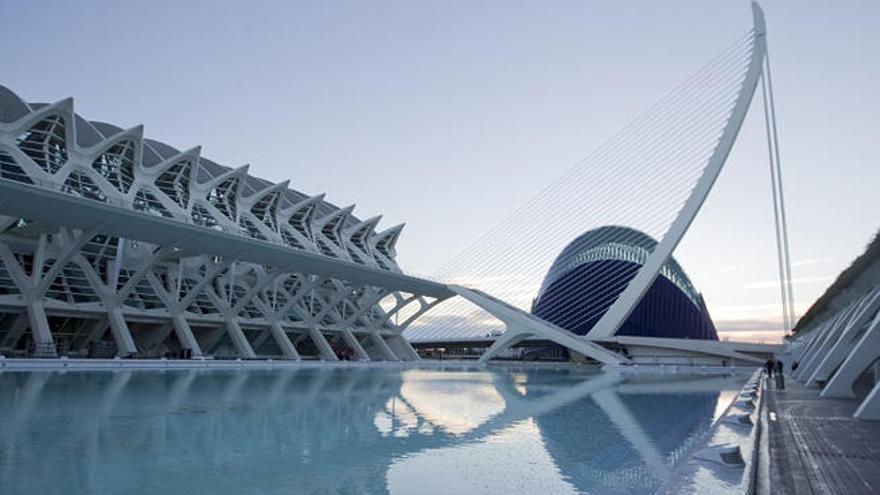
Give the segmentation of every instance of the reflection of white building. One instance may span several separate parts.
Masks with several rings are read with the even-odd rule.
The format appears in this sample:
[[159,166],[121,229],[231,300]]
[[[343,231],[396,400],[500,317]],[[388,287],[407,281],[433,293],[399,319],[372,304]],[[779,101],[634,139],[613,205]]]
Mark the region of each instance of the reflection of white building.
[[[321,264],[325,271],[358,269],[360,278],[397,274],[395,245],[403,225],[376,232],[380,216],[362,220],[352,214],[353,207],[339,208],[323,200],[324,195],[310,196],[288,187],[287,181],[277,185],[249,174],[248,167],[228,168],[203,157],[198,147],[182,151],[143,136],[142,126],[126,130],[101,122],[89,121],[74,112],[71,98],[52,104],[28,103],[0,86],[0,181],[4,188],[0,220],[0,353],[9,355],[154,356],[187,354],[226,357],[317,357],[334,360],[340,355],[357,359],[414,359],[414,354],[380,304],[382,298],[400,299],[399,294],[347,278],[306,275],[310,264]],[[277,263],[271,266],[215,254],[225,245],[226,252],[246,253],[259,248]],[[106,216],[107,224],[84,229],[67,221],[96,217],[96,210]],[[165,242],[150,243],[133,240],[137,228]],[[190,247],[195,241],[204,247],[194,252]],[[23,194],[18,200],[11,199],[14,191]],[[111,221],[124,226],[114,232]],[[73,208],[87,208],[90,213],[76,212]],[[64,207],[43,199],[50,197]]]

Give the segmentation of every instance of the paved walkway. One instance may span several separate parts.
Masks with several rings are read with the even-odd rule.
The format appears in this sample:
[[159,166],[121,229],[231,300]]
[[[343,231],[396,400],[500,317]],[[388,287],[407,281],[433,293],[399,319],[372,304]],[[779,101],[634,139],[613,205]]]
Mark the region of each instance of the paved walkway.
[[852,415],[858,405],[858,401],[819,398],[819,390],[807,388],[793,380],[785,379],[785,390],[778,390],[768,379],[767,402],[769,417],[770,493],[803,494],[880,494],[880,421],[855,420]]

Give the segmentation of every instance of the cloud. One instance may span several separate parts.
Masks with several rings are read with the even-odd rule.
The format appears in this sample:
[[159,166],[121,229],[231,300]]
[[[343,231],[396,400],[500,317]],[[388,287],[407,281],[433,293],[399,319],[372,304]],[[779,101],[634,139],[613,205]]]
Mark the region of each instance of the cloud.
[[[791,283],[795,286],[805,284],[811,284],[823,282],[827,282],[833,279],[834,275],[821,275],[819,276],[801,277],[792,279]],[[765,281],[760,281],[749,283],[743,286],[746,289],[778,289],[780,286],[780,280],[763,280]]]
[[826,264],[830,262],[830,260],[821,258],[815,258],[811,259],[807,259],[795,261],[791,263],[791,267],[799,267],[813,265],[817,265]]
[[747,319],[716,320],[715,323],[719,332],[744,332],[767,331],[777,331],[782,332],[782,325],[781,318],[751,318]]
[[756,330],[754,331],[730,332],[719,332],[719,338],[724,341],[752,342],[755,343],[780,343],[783,341],[784,333],[780,330]]

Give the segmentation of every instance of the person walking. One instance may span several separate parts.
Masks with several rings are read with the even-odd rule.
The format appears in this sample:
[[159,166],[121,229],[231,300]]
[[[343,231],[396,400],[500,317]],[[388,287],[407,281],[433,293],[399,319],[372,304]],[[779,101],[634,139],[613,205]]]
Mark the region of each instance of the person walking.
[[775,366],[773,358],[771,357],[765,364],[765,369],[767,373],[768,378],[772,378]]
[[785,390],[785,384],[783,372],[784,368],[784,363],[780,360],[776,360],[776,364],[775,368],[776,370],[776,374],[775,385],[778,390]]

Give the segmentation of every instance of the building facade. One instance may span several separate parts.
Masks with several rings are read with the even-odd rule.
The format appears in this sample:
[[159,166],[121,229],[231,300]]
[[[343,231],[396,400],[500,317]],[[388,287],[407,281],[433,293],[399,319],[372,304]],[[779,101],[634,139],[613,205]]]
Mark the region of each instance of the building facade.
[[[232,358],[417,359],[384,309],[402,306],[405,299],[398,291],[361,282],[366,278],[400,273],[394,248],[403,225],[376,232],[380,217],[361,219],[352,214],[353,205],[342,209],[324,200],[324,195],[308,195],[290,188],[288,182],[275,184],[250,174],[248,167],[228,168],[202,156],[198,147],[183,150],[143,137],[143,127],[127,129],[86,119],[74,112],[72,98],[52,104],[28,103],[0,85],[0,180],[8,189],[33,195],[32,208],[14,216],[11,193],[0,201],[0,356],[152,357],[207,356]],[[47,212],[43,198],[60,198],[79,208],[96,203],[105,208],[108,225],[123,217],[154,232],[158,240],[166,231],[168,242],[153,243],[125,235],[126,227],[105,230],[98,219],[86,230],[68,224],[63,207]],[[360,282],[297,271],[297,258],[338,273],[354,273]],[[246,261],[250,253],[274,253],[275,266]],[[229,251],[242,256],[220,256],[220,240]],[[203,238],[204,250],[186,248]]]
[[[549,269],[532,309],[533,314],[579,335],[587,335],[623,291],[642,266],[657,243],[653,238],[637,230],[619,226],[605,226],[585,232],[565,247]],[[718,340],[717,332],[701,295],[695,288],[679,264],[670,256],[653,283],[617,332],[617,336],[627,336]]]

